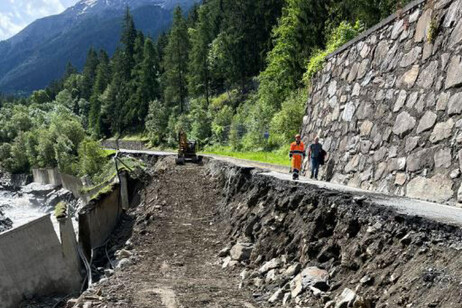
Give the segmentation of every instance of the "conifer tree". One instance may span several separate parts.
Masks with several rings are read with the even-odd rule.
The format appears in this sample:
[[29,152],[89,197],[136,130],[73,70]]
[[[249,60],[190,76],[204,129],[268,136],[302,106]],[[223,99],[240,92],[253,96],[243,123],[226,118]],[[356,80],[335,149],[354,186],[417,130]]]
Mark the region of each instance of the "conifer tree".
[[187,70],[188,62],[189,42],[188,31],[186,21],[183,16],[182,9],[178,6],[174,12],[174,18],[172,27],[168,38],[168,42],[164,52],[163,66],[165,71],[163,75],[164,83],[164,101],[171,107],[175,107],[181,115],[185,110],[185,105],[188,92],[187,91]]

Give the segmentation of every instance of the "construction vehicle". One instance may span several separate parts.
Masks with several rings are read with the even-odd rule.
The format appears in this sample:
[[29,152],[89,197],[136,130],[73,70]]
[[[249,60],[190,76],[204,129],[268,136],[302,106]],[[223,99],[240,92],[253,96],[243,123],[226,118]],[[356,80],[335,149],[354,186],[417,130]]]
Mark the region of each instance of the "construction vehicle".
[[197,149],[197,142],[195,141],[188,141],[186,133],[184,131],[180,130],[178,137],[179,143],[178,156],[176,160],[176,164],[179,165],[183,165],[187,162],[199,163],[202,162],[202,156],[198,156],[196,153]]

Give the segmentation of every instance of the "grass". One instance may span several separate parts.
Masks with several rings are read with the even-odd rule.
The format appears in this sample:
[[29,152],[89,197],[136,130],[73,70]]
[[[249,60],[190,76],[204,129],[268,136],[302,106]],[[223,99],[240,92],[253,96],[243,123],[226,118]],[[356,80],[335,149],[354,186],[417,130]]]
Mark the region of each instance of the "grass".
[[67,213],[66,214],[67,208],[67,206],[65,202],[60,202],[56,205],[55,209],[54,214],[56,218],[62,218],[66,217]]
[[201,153],[206,154],[211,154],[249,160],[277,165],[286,166],[290,166],[290,161],[288,157],[288,151],[282,150],[275,151],[271,152],[259,151],[234,151],[229,147],[220,146],[220,147],[207,148]]
[[[145,142],[149,141],[148,137],[147,137],[146,133],[134,133],[132,134],[131,134],[119,136],[119,140],[130,141],[138,141]],[[117,138],[117,136],[113,136],[115,137],[112,137],[108,140],[116,140]]]

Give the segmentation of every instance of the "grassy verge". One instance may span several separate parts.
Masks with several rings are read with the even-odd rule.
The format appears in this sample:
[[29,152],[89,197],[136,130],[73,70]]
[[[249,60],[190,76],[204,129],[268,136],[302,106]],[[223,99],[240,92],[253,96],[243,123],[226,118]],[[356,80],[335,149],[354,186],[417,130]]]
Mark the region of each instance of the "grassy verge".
[[234,151],[229,147],[214,147],[204,149],[203,154],[212,154],[231,157],[241,159],[245,159],[260,162],[278,165],[285,166],[290,166],[290,162],[288,156],[288,151],[282,150],[271,152],[258,151],[246,152],[247,151],[240,152]]

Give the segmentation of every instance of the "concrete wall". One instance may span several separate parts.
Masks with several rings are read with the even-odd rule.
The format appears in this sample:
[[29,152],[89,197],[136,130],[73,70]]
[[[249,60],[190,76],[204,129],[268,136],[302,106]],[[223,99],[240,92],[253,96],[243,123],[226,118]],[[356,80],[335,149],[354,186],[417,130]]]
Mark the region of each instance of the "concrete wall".
[[91,249],[102,246],[103,245],[116,226],[122,211],[120,199],[120,190],[118,184],[114,184],[113,188],[111,191],[101,195],[97,199],[89,201],[91,202],[79,212],[79,241],[87,257],[90,257]]
[[16,308],[25,296],[37,295],[44,296],[56,293],[67,294],[78,291],[80,287],[81,278],[78,266],[73,258],[68,260],[50,219],[50,216],[45,216],[32,222],[7,232],[0,234],[0,304],[2,308]]
[[[118,145],[119,149],[138,150],[147,150],[146,145],[146,143],[142,141],[118,140]],[[110,140],[103,140],[101,143],[103,147],[113,149],[117,149],[117,144],[116,140],[108,139]]]
[[63,188],[64,188],[72,192],[75,198],[80,198],[82,195],[81,191],[83,187],[83,184],[81,179],[71,175],[61,173],[61,175],[60,173]]
[[61,178],[61,176],[57,168],[53,168],[55,169],[34,169],[32,170],[33,174],[34,182],[39,183],[44,185],[49,184],[58,185],[62,185]]
[[330,161],[324,169],[324,178],[335,182],[365,189],[441,202],[462,200],[461,172],[462,164],[462,44],[462,0],[438,0],[430,2],[419,0],[413,2],[400,12],[394,15],[329,56],[323,70],[312,79],[312,89],[302,127],[304,142],[310,142],[315,135],[320,135],[325,149],[330,153]]

